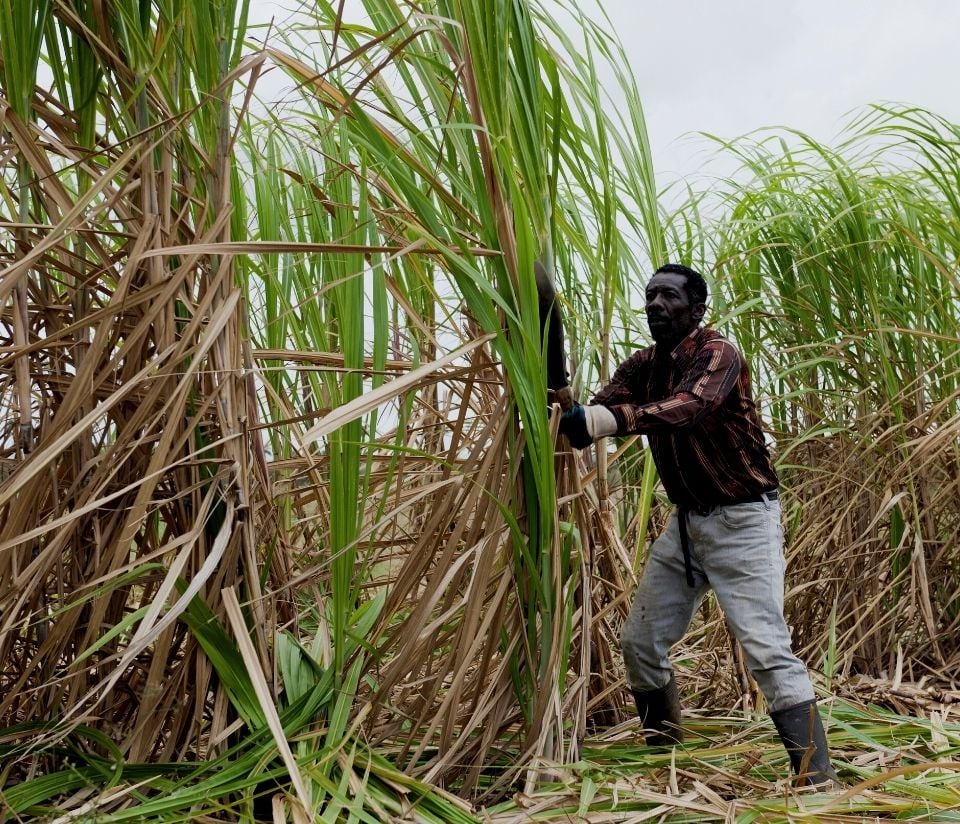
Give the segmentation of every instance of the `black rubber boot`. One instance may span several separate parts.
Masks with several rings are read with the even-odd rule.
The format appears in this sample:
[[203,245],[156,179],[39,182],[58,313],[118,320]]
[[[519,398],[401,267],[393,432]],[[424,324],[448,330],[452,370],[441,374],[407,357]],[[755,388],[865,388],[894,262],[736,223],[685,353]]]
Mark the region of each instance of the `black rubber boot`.
[[838,783],[837,775],[830,762],[826,736],[816,702],[812,700],[784,709],[769,713],[788,753],[793,771],[798,777],[801,784],[814,785],[829,783]]
[[647,691],[632,691],[643,730],[653,731],[646,734],[646,742],[648,746],[666,747],[683,742],[683,734],[681,726],[681,708],[675,679],[672,674],[667,685],[661,688]]

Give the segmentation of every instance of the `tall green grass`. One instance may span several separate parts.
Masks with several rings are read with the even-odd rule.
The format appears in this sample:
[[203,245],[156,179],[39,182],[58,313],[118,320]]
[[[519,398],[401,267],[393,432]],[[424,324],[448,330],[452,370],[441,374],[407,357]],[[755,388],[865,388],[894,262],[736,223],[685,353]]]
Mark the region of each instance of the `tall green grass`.
[[[504,453],[508,483],[497,492],[499,515],[485,525],[489,535],[510,535],[496,566],[508,561],[516,583],[518,643],[504,644],[495,631],[481,642],[492,662],[506,650],[510,688],[519,703],[522,751],[555,759],[577,751],[567,727],[570,710],[562,708],[569,670],[582,665],[569,657],[582,586],[582,545],[559,534],[553,435],[545,415],[546,393],[532,261],[543,259],[559,282],[577,286],[568,295],[588,306],[598,289],[604,306],[594,329],[609,330],[614,310],[624,310],[630,285],[617,262],[635,259],[616,219],[632,201],[607,135],[617,133],[636,153],[649,152],[635,90],[630,89],[634,133],[612,122],[590,76],[596,77],[596,62],[616,57],[618,47],[594,24],[585,22],[586,46],[577,51],[545,10],[511,3],[440,6],[437,18],[417,18],[393,3],[368,3],[366,12],[386,34],[381,39],[338,20],[334,9],[320,10],[315,21],[302,18],[286,46],[271,53],[301,86],[310,115],[301,124],[278,118],[266,140],[255,129],[251,165],[269,158],[285,167],[279,175],[270,166],[252,174],[261,208],[270,200],[265,225],[271,237],[307,239],[280,216],[286,203],[304,202],[290,214],[300,216],[319,195],[331,213],[350,203],[366,215],[372,239],[419,253],[367,259],[373,292],[354,306],[369,317],[406,317],[394,333],[394,344],[413,366],[435,357],[441,342],[461,337],[459,312],[492,338],[492,354],[501,363],[509,394],[494,441]],[[453,417],[436,407],[456,399],[427,393],[413,406],[409,397],[378,418],[371,410],[361,440],[399,473],[415,459],[440,460],[447,440],[455,447],[471,417],[466,407]],[[251,268],[251,280],[262,278],[266,314],[261,327],[270,345],[332,352],[339,342],[308,324],[288,323],[324,305],[327,294],[313,298],[321,281],[305,260],[289,259],[285,267]],[[404,645],[421,643],[415,628],[428,626],[430,611],[404,602],[417,591],[398,589],[389,596],[380,631],[388,628],[398,608],[406,617],[406,638],[391,630],[378,652],[405,661]],[[382,490],[366,512],[383,513],[393,491],[359,475],[342,484],[330,479],[331,522],[341,494],[352,503],[375,487]],[[610,338],[572,325],[571,350],[593,352],[576,381],[609,359]],[[337,43],[351,61],[328,70],[314,63],[309,48],[318,31]],[[372,595],[377,563],[349,563],[355,577],[330,584],[332,592],[359,586]],[[453,694],[434,688],[425,695],[455,711],[469,659],[458,660]],[[357,189],[336,199],[320,181],[331,165],[335,174],[357,178]],[[462,562],[462,545],[436,545],[438,571]],[[439,522],[472,517],[442,500],[433,507]],[[629,175],[646,196],[645,209],[657,211],[651,178]],[[406,587],[428,570],[418,559],[397,576]],[[316,226],[310,238],[344,243],[346,235]],[[339,563],[332,522],[320,548]],[[469,718],[489,698],[478,690],[467,704]],[[266,194],[264,181],[286,179],[286,192]],[[471,626],[488,607],[476,604],[462,618]],[[575,728],[584,729],[586,699],[579,700]],[[366,370],[378,371],[369,333]],[[598,251],[589,236],[596,230],[607,238]],[[377,701],[389,700],[389,678],[379,688]],[[456,576],[447,590],[452,598],[463,577]],[[548,40],[536,34],[535,24],[551,32]],[[448,720],[441,739],[449,741],[452,729]],[[603,276],[581,282],[585,270]],[[378,305],[380,282],[390,287]],[[466,729],[478,731],[476,715]],[[288,381],[281,369],[272,380]],[[380,72],[389,59],[389,79]],[[371,544],[368,560],[380,552]]]
[[819,586],[803,588],[789,604],[797,640],[811,651],[822,649],[829,612],[836,607],[838,639],[848,671],[878,667],[892,673],[899,650],[918,667],[948,672],[957,660],[952,638],[960,607],[951,573],[958,522],[953,502],[958,451],[953,433],[960,405],[957,387],[960,317],[956,226],[957,128],[924,111],[875,107],[852,123],[846,140],[833,149],[801,136],[795,148],[785,151],[782,143],[744,142],[735,147],[751,180],[726,192],[729,213],[719,231],[717,277],[730,301],[759,301],[752,311],[738,315],[731,325],[756,366],[778,447],[779,464],[791,489],[792,561],[798,580],[817,580]]

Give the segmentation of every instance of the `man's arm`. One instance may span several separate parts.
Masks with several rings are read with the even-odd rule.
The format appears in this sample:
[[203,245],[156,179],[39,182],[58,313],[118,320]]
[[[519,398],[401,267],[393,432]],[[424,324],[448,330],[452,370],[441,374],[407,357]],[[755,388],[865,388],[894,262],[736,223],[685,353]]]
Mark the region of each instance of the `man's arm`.
[[616,391],[607,393],[607,386],[591,401],[606,406],[616,420],[616,435],[639,434],[670,428],[688,428],[721,406],[739,379],[744,363],[741,355],[730,342],[719,339],[708,342],[696,355],[673,394],[665,399],[647,403],[635,403]]
[[609,383],[599,390],[590,401],[591,404],[598,404],[608,407],[623,404],[644,404],[647,400],[647,387],[652,350],[644,349],[636,352],[620,364],[615,371]]
[[646,399],[646,390],[651,352],[647,350],[640,350],[620,364],[609,383],[596,394],[589,405],[584,407],[577,403],[562,415],[560,421],[560,432],[567,436],[573,446],[578,449],[585,448],[598,439],[617,433],[617,421],[608,407],[620,404],[642,404]]

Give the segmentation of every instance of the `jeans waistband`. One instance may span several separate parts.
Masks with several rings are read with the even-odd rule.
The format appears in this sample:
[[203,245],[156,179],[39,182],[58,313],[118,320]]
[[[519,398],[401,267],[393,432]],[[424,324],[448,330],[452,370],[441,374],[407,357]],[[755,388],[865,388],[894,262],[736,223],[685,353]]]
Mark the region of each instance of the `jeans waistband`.
[[729,500],[705,507],[679,507],[680,510],[684,510],[696,513],[702,516],[710,513],[719,508],[727,506],[734,506],[742,504],[771,502],[779,499],[779,494],[778,489],[773,489],[755,495],[733,500]]
[[759,503],[767,501],[779,500],[779,494],[778,489],[773,489],[761,493],[757,495],[733,501],[728,501],[718,506],[727,506],[748,503]]

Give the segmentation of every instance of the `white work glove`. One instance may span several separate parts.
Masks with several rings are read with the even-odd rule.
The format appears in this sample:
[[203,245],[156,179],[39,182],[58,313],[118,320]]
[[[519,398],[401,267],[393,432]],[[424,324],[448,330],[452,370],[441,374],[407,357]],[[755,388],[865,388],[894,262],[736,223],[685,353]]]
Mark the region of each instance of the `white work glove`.
[[612,413],[606,408],[602,406],[584,406],[575,402],[572,407],[566,410],[560,417],[559,426],[560,433],[566,436],[573,447],[580,450],[584,449],[591,445],[595,440],[615,433],[617,428],[616,421]]
[[617,423],[613,414],[607,407],[600,405],[586,405],[584,409],[587,430],[591,438],[594,440],[616,434],[617,429]]

